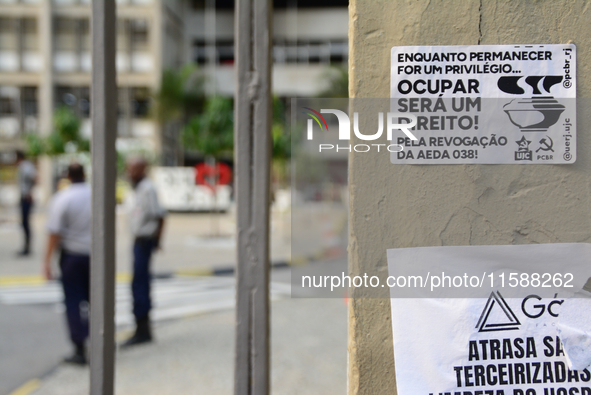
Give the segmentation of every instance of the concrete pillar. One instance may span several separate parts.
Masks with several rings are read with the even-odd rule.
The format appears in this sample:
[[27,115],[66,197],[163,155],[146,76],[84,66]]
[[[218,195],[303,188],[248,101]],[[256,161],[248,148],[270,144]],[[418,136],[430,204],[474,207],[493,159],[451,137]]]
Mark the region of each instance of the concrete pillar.
[[[537,44],[554,44],[572,42],[577,45],[578,155],[576,163],[571,165],[392,165],[388,155],[380,153],[351,154],[349,172],[350,198],[350,275],[378,275],[383,283],[387,276],[386,249],[423,246],[519,244],[570,242],[589,242],[591,235],[590,181],[591,175],[590,138],[591,116],[586,109],[591,91],[591,9],[589,1],[545,0],[541,1],[517,0],[384,1],[352,0],[350,6],[350,96],[356,98],[388,98],[390,90],[390,51],[393,46],[414,45]],[[352,291],[349,312],[349,394],[396,394],[389,293],[387,288],[382,288],[380,298],[361,299],[362,289]],[[387,143],[384,135],[380,143]]]

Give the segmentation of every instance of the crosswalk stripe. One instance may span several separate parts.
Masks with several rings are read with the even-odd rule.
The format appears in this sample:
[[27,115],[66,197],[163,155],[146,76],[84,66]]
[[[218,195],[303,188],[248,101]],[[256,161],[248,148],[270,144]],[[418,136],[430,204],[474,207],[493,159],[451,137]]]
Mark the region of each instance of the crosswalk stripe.
[[[154,307],[151,314],[152,320],[156,322],[164,321],[188,316],[235,308],[235,279],[219,277],[174,277],[153,280],[152,295]],[[52,307],[55,312],[63,312],[63,291],[60,282],[55,281],[42,284],[29,284],[5,286],[0,286],[0,303],[7,305],[36,305]],[[115,321],[117,326],[125,326],[133,324],[134,320],[132,313],[132,297],[129,284],[117,283],[116,288],[116,312]],[[291,296],[290,284],[278,283],[271,283],[271,298],[275,300]]]

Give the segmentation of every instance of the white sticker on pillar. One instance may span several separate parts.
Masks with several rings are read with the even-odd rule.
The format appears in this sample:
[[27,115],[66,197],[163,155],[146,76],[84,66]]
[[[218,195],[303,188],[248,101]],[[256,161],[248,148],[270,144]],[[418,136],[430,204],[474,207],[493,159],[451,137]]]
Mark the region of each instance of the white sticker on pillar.
[[[546,45],[417,46],[392,47],[391,59],[391,113],[408,113],[417,116],[417,125],[411,129],[417,140],[413,140],[398,130],[392,130],[391,141],[404,146],[404,151],[391,153],[391,162],[395,164],[570,164],[576,161],[576,47],[572,44]],[[402,123],[410,121],[400,117],[396,120]]]
[[[591,395],[590,341],[591,319],[573,319],[574,310],[579,309],[579,315],[590,315],[591,311],[579,307],[591,307],[588,299],[574,299],[587,293],[582,289],[591,273],[591,244],[546,244],[542,245],[409,248],[388,250],[388,259],[396,381],[398,395]],[[480,272],[488,288],[493,278],[495,290],[483,297],[466,297],[444,298],[439,285],[438,298],[420,297],[400,297],[401,279],[406,278],[406,288],[410,287],[413,279],[422,286],[415,294],[419,296],[429,295],[433,277],[449,278],[449,287],[464,288],[466,295],[478,295],[481,284],[473,283],[470,276]],[[564,282],[554,282],[568,272],[572,274],[570,291],[565,291]],[[548,284],[557,289],[549,296],[542,291]],[[570,304],[563,312],[569,316],[561,323],[561,312]],[[463,276],[464,269],[468,271],[468,276]]]

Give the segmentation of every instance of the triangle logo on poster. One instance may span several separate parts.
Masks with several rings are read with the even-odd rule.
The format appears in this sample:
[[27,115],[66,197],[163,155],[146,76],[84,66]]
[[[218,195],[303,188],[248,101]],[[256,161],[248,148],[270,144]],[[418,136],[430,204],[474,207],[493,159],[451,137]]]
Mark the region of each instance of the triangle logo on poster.
[[480,332],[504,331],[511,330],[518,330],[521,324],[507,303],[498,291],[493,291],[489,297],[476,326]]

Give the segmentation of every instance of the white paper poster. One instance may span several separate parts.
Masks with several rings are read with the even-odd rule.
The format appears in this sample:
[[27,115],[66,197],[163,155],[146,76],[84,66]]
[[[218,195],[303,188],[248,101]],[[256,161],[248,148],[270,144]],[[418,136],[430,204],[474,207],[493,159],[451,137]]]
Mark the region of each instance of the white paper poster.
[[[591,298],[571,298],[575,292],[579,296],[587,293],[581,289],[591,274],[591,244],[546,244],[546,245],[413,248],[388,250],[389,276],[399,285],[403,276],[449,276],[450,288],[456,279],[456,285],[465,289],[467,295],[479,295],[481,285],[474,283],[470,286],[470,276],[482,273],[488,287],[490,279],[494,279],[494,291],[487,290],[487,297],[430,298],[426,297],[403,298],[391,287],[391,299],[395,365],[398,395],[450,394],[455,395],[591,395],[591,389],[591,318]],[[552,286],[552,295],[548,298],[542,291],[544,284]],[[418,290],[417,296],[429,295],[430,285]],[[568,282],[563,281],[567,272],[573,275]],[[555,282],[556,274],[560,274],[561,281]],[[459,278],[469,279],[461,285]]]
[[204,185],[196,185],[196,170],[192,167],[154,167],[151,173],[163,207],[168,210],[177,211],[227,210],[230,208],[232,187],[228,185],[219,185],[214,188]]
[[573,44],[546,45],[415,46],[392,47],[391,56],[391,112],[416,116],[416,124],[411,131],[417,139],[413,141],[400,131],[393,133],[391,142],[405,146],[403,151],[391,153],[391,163],[399,164],[568,164],[576,161],[576,48]]

